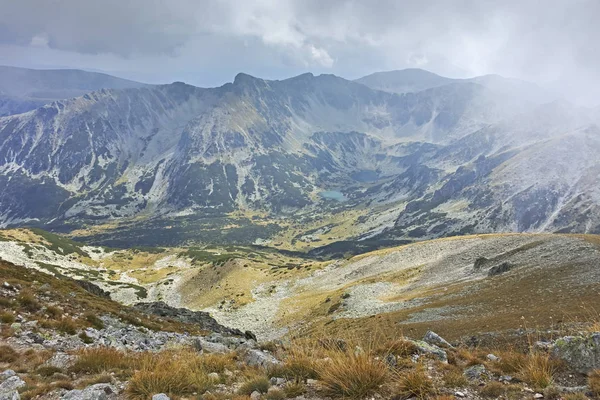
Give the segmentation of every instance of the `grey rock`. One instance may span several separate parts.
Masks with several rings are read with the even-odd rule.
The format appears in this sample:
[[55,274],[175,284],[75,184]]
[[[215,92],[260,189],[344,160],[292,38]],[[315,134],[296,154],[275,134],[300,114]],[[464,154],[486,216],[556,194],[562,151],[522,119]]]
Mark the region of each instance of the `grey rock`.
[[19,377],[15,375],[13,375],[4,380],[0,385],[0,392],[8,392],[16,390],[26,385],[26,383]]
[[11,376],[5,380],[0,384],[0,393],[4,395],[9,399],[14,398],[14,393],[20,388],[25,386],[27,384],[21,378],[15,375],[16,376]]
[[206,340],[202,339],[198,339],[194,341],[194,346],[198,351],[202,351],[208,353],[227,353],[231,351],[228,347],[220,343],[210,342]]
[[207,375],[208,378],[213,381],[218,381],[220,378],[218,373],[214,372],[212,372]]
[[266,368],[272,367],[280,364],[280,361],[270,354],[261,351],[256,349],[250,349],[245,352],[243,356],[246,364],[252,367],[256,367],[257,366],[261,367]]
[[9,378],[17,375],[15,371],[8,369],[10,370],[6,370],[0,374],[0,384]]
[[555,341],[551,349],[551,355],[555,358],[564,361],[570,368],[579,373],[586,374],[596,369],[600,369],[600,333],[594,333],[588,336],[566,336]]
[[496,356],[493,354],[489,354],[485,357],[490,361],[495,362],[499,360],[500,358]]
[[286,383],[286,379],[278,377],[273,377],[269,379],[272,386],[280,386]]
[[261,393],[257,391],[253,391],[250,396],[251,400],[259,400],[261,397]]
[[453,348],[453,346],[439,335],[432,331],[427,331],[423,339],[423,341],[429,344],[437,346],[443,348]]
[[435,345],[430,344],[424,341],[412,341],[416,346],[419,353],[424,354],[429,354],[435,356],[439,360],[443,362],[448,362],[447,354],[444,350],[439,347]]
[[152,396],[152,400],[170,400],[170,399],[166,394],[162,393],[158,394],[156,394]]
[[464,392],[458,391],[456,391],[454,395],[457,397],[462,398],[464,398],[466,396]]
[[75,356],[61,352],[56,352],[46,363],[46,365],[53,367],[59,368],[64,370],[72,366],[76,360],[76,356]]
[[489,378],[489,374],[484,365],[476,365],[468,367],[464,370],[464,374],[467,378],[468,379],[472,381],[481,380]]
[[73,390],[69,391],[62,396],[60,400],[110,400],[117,399],[117,389],[113,385],[100,383],[90,386],[82,390]]
[[488,276],[490,277],[500,275],[504,273],[509,272],[515,266],[507,262],[504,262],[496,266],[494,266],[488,270]]
[[21,399],[19,394],[18,391],[14,390],[15,391],[4,392],[0,392],[0,400],[19,400]]

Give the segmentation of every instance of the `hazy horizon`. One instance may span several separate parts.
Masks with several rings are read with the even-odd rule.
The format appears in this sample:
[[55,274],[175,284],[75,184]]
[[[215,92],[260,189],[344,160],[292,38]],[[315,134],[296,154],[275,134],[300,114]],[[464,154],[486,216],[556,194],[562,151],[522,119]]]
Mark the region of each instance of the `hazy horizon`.
[[374,5],[352,0],[338,0],[327,2],[290,0],[276,1],[259,0],[240,3],[229,0],[206,0],[198,2],[183,0],[168,2],[134,0],[126,2],[109,0],[100,4],[70,0],[58,2],[0,0],[0,64],[32,68],[71,68],[97,71],[148,83],[180,81],[203,87],[217,86],[231,80],[239,71],[268,79],[282,79],[309,71],[315,74],[330,73],[349,79],[355,79],[373,72],[417,68],[421,68],[447,77],[460,78],[492,74],[529,81],[557,92],[578,103],[599,104],[596,93],[600,91],[600,32],[593,18],[600,13],[600,3],[589,0],[540,2],[531,0],[502,2],[465,0],[454,2],[432,0],[418,3],[407,1],[382,1]]

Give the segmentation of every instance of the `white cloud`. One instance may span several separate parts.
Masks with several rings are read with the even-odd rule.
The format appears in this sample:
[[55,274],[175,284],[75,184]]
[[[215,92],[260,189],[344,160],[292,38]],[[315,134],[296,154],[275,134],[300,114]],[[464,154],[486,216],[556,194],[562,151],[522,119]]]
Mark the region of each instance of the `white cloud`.
[[550,0],[541,4],[538,0],[425,0],[417,2],[409,0],[380,0],[373,2],[358,0],[127,0],[105,0],[98,2],[67,0],[52,2],[45,0],[0,0],[0,63],[46,64],[134,72],[140,76],[162,81],[185,78],[193,83],[218,84],[231,79],[236,72],[243,71],[270,78],[280,78],[309,70],[353,77],[379,70],[419,67],[456,77],[492,73],[532,80],[559,87],[569,93],[594,95],[600,88],[600,26],[595,22],[600,10],[600,2],[593,0]]
[[37,47],[48,47],[49,41],[48,35],[44,33],[33,36],[30,42],[30,46]]

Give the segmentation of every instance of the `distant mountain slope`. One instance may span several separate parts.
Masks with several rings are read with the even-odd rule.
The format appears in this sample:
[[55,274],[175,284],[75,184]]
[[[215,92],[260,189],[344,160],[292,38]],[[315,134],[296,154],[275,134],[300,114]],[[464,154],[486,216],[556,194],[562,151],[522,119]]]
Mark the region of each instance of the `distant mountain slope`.
[[354,81],[374,89],[394,93],[413,93],[454,83],[469,82],[479,84],[499,94],[537,104],[547,103],[558,99],[558,95],[542,88],[533,83],[517,79],[503,77],[499,75],[486,75],[463,79],[456,79],[444,77],[421,69],[406,69],[373,73]]
[[455,79],[443,77],[425,70],[415,68],[393,71],[377,72],[355,80],[357,82],[365,85],[374,89],[395,93],[412,93],[421,91],[432,88],[441,86],[455,82]]
[[50,102],[80,96],[89,92],[101,89],[120,89],[142,87],[144,84],[100,73],[77,70],[65,70],[61,69],[51,70],[39,70],[5,66],[0,66],[0,116],[16,114],[32,110]]
[[[0,227],[30,224],[77,232],[107,245],[150,244],[172,245],[195,240],[223,243],[276,243],[294,251],[298,242],[314,247],[348,239],[407,241],[450,235],[502,231],[600,232],[600,221],[595,217],[600,197],[596,193],[600,163],[595,155],[600,149],[599,113],[558,101],[542,105],[510,88],[503,91],[464,79],[412,93],[389,93],[331,75],[306,74],[275,82],[238,73],[233,82],[217,88],[204,89],[180,83],[123,89],[102,89],[77,98],[55,101],[33,111],[0,119]],[[496,77],[480,78],[492,87],[499,85]],[[107,226],[108,232],[93,233],[96,225]],[[346,210],[352,213],[352,219],[341,217]]]

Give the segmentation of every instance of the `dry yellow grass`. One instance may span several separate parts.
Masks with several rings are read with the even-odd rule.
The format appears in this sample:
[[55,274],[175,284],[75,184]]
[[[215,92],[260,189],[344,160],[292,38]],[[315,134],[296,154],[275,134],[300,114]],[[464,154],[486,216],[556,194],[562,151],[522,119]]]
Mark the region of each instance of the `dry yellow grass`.
[[81,350],[77,353],[78,357],[71,369],[72,372],[77,373],[95,373],[108,372],[116,370],[129,370],[133,368],[136,362],[136,358],[128,354],[111,347],[98,347]]
[[395,390],[397,394],[403,397],[415,397],[418,399],[423,399],[427,398],[435,393],[435,387],[431,378],[421,369],[417,368],[400,374],[396,377],[397,383]]
[[383,392],[382,386],[389,380],[389,373],[387,365],[383,361],[375,359],[371,354],[365,352],[335,352],[330,354],[328,362],[318,363],[317,370],[324,391],[328,396],[356,399],[360,399]]
[[588,385],[592,393],[597,396],[600,396],[600,370],[594,370],[589,374],[588,379]]
[[521,371],[522,379],[537,389],[543,389],[549,386],[553,383],[553,377],[556,370],[556,366],[555,364],[548,354],[543,353],[531,352],[527,357]]

